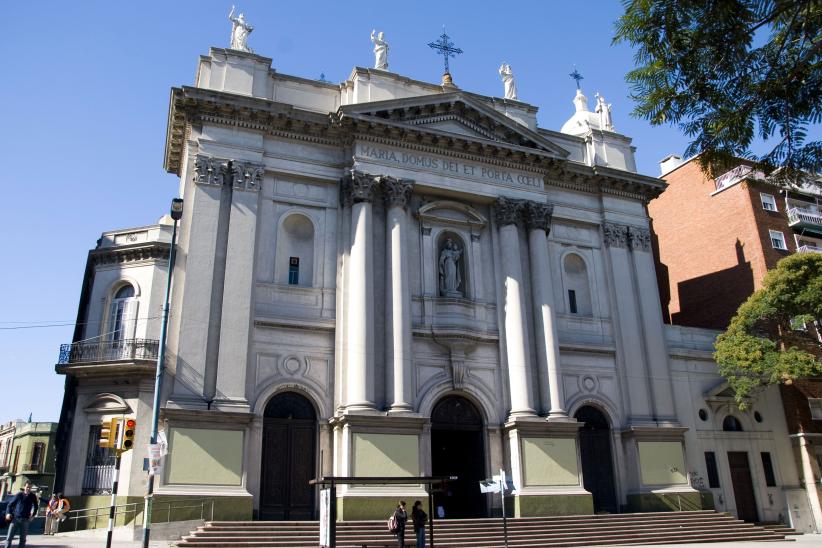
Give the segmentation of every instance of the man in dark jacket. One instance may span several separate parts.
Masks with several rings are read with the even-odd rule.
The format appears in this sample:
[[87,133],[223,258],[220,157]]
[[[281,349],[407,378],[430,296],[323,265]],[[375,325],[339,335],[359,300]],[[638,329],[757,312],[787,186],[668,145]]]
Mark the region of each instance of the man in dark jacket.
[[9,503],[7,507],[5,519],[10,522],[5,543],[4,548],[11,548],[15,533],[20,532],[19,548],[25,547],[30,522],[37,513],[38,505],[38,500],[35,494],[31,492],[31,482],[26,481],[23,491],[17,493]]

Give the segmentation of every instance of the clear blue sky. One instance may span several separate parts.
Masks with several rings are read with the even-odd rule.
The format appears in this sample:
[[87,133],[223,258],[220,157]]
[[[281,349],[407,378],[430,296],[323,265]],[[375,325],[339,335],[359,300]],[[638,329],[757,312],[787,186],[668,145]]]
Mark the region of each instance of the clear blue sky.
[[[87,253],[104,230],[152,224],[165,212],[177,188],[177,177],[164,173],[162,163],[170,87],[192,84],[199,55],[207,54],[210,46],[228,47],[230,27],[227,17],[232,1],[118,2],[31,1],[8,4],[0,23],[0,50],[3,60],[0,94],[2,212],[0,224],[4,260],[0,275],[0,422],[33,414],[34,421],[58,420],[64,379],[54,373],[60,343],[71,342],[72,325],[9,330],[34,324],[71,324],[75,319]],[[278,72],[339,82],[346,78],[354,66],[371,66],[374,60],[369,36],[372,28],[384,31],[390,46],[390,70],[413,78],[439,83],[443,61],[425,44],[437,38],[444,23],[453,41],[466,52],[450,64],[456,85],[471,92],[500,96],[504,92],[497,71],[502,60],[512,64],[521,100],[538,106],[540,126],[558,130],[573,112],[574,83],[568,76],[575,65],[585,78],[581,84],[591,103],[597,90],[612,104],[616,130],[634,138],[640,173],[658,175],[658,161],[670,152],[682,152],[687,144],[674,128],[651,128],[646,122],[628,117],[632,108],[623,75],[633,66],[632,52],[625,46],[612,47],[613,24],[622,11],[619,0],[582,3],[534,1],[504,2],[328,2],[286,1],[248,1],[237,6],[255,28],[248,43],[258,53],[272,58]]]

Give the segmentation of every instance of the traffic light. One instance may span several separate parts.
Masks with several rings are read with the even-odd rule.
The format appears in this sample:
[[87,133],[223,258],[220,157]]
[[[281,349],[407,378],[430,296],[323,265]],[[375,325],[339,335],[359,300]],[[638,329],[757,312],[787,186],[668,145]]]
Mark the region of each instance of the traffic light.
[[136,430],[136,420],[132,419],[125,419],[125,426],[123,434],[122,441],[121,449],[125,451],[132,449],[134,446],[134,441]]
[[108,420],[104,420],[101,424],[100,434],[98,441],[98,446],[101,448],[112,448],[116,447],[117,431],[119,419],[113,418]]

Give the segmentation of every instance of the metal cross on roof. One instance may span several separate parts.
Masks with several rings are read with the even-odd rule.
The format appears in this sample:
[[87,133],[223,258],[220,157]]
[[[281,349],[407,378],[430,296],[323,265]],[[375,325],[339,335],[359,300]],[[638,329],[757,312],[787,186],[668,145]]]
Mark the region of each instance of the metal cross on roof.
[[577,90],[578,89],[580,89],[580,81],[585,78],[578,72],[576,68],[575,68],[573,72],[569,74],[570,77],[576,81]]
[[449,57],[454,57],[458,54],[464,53],[461,49],[454,46],[454,43],[450,41],[450,37],[445,33],[445,29],[443,26],[443,32],[439,39],[439,40],[429,43],[428,46],[438,51],[440,55],[442,55],[444,59],[444,69],[446,74],[450,74],[448,61]]

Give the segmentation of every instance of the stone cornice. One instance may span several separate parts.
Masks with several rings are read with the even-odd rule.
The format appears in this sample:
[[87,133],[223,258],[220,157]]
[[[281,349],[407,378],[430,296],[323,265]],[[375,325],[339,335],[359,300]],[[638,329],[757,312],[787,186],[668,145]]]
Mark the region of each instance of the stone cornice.
[[[540,174],[548,185],[594,194],[608,194],[647,202],[660,194],[667,185],[660,179],[600,166],[587,166],[563,160],[557,152],[503,141],[505,137],[515,140],[534,136],[533,146],[545,141],[545,137],[513,122],[484,104],[479,114],[468,109],[481,101],[475,100],[464,101],[469,95],[444,94],[433,96],[441,99],[454,95],[453,101],[441,103],[424,105],[432,112],[410,111],[420,106],[412,98],[342,107],[338,113],[320,114],[269,100],[186,86],[172,89],[170,101],[164,165],[167,171],[180,175],[185,141],[190,127],[203,122],[260,131],[272,136],[331,146],[344,146],[356,139],[449,156]],[[500,133],[495,140],[451,133],[414,124],[431,117],[443,116],[481,125],[471,121],[471,116],[487,116],[485,123]],[[392,110],[410,109],[407,119],[389,117]],[[379,112],[379,105],[390,114],[379,117],[361,111]],[[482,125],[482,131],[489,133],[489,129]]]
[[152,242],[150,243],[143,243],[113,247],[108,247],[97,249],[90,251],[89,256],[90,262],[92,266],[96,266],[112,264],[119,264],[150,260],[167,260],[169,256],[170,244],[162,242]]

